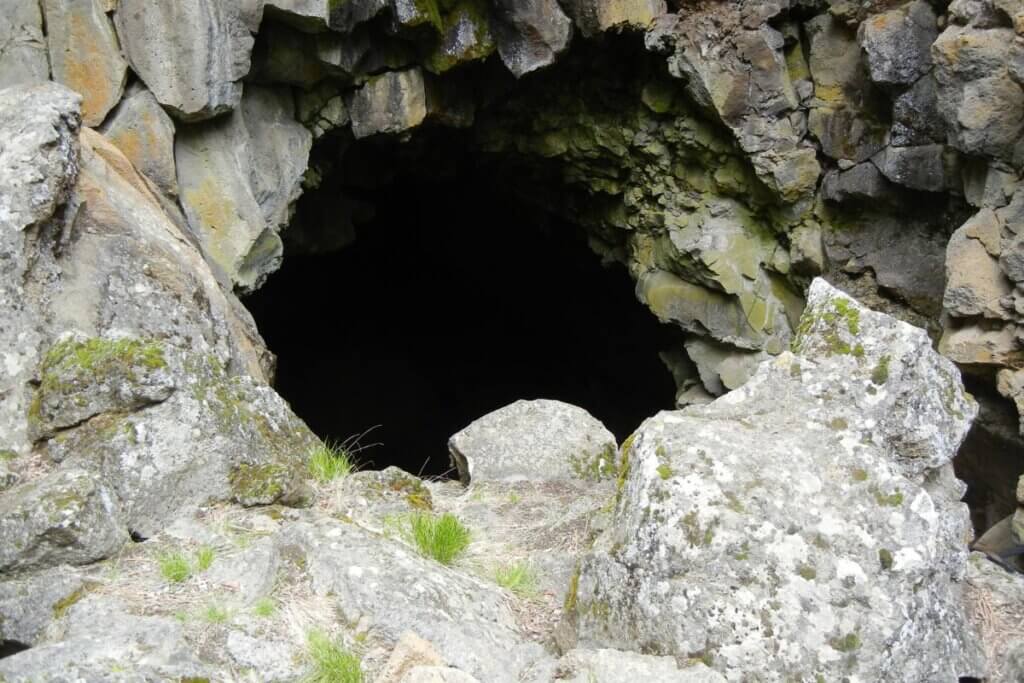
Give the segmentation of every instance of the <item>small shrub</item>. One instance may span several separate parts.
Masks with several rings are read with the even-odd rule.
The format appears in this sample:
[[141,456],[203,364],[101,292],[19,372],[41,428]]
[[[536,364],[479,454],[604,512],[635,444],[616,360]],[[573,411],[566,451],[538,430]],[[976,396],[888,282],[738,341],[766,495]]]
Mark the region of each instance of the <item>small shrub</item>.
[[500,586],[507,589],[517,595],[524,597],[535,595],[537,591],[537,578],[532,566],[527,562],[514,562],[504,566],[496,568],[494,576],[495,582]]
[[307,636],[307,653],[312,665],[312,672],[304,679],[308,683],[362,683],[364,679],[359,658],[343,648],[320,631],[312,631]]
[[264,597],[257,600],[253,606],[253,613],[257,616],[263,618],[270,618],[276,613],[276,605],[273,599],[269,597]]
[[185,555],[179,552],[171,552],[163,554],[158,558],[158,562],[161,575],[168,581],[172,583],[181,583],[188,579],[192,573],[192,569],[188,560]]
[[309,456],[309,471],[318,482],[325,484],[348,475],[353,471],[354,467],[350,451],[342,445],[325,442],[314,447]]
[[211,547],[202,545],[196,553],[195,562],[197,570],[201,572],[207,570],[213,563],[215,556],[215,550]]
[[470,530],[465,526],[451,513],[436,516],[426,513],[418,513],[411,516],[410,523],[410,530],[412,541],[422,555],[430,557],[443,564],[448,565],[455,561],[466,549],[470,542]]

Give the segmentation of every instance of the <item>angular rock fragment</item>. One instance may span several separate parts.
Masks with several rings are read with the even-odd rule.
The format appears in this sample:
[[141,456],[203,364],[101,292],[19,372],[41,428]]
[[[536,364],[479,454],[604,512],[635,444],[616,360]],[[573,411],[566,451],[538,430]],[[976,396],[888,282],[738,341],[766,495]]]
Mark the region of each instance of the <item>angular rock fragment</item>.
[[563,4],[584,37],[596,35],[614,28],[628,27],[642,30],[648,28],[655,19],[667,12],[666,0],[567,0]]
[[866,54],[871,78],[875,83],[891,86],[913,84],[931,69],[930,48],[938,34],[937,18],[933,9],[923,0],[915,0],[902,7],[872,16],[861,24],[858,36],[859,42]]
[[503,63],[517,77],[552,64],[568,46],[572,35],[572,23],[555,0],[495,0],[495,33],[498,51]]
[[257,289],[269,274],[279,267],[283,248],[278,233],[288,223],[294,203],[301,193],[301,179],[307,164],[313,136],[294,118],[292,95],[287,89],[248,86],[239,110],[220,120],[180,129],[175,147],[182,204],[191,227],[206,251],[241,290]]
[[358,139],[381,133],[398,134],[414,128],[422,122],[427,114],[426,91],[422,72],[417,67],[406,71],[388,72],[371,78],[353,94],[347,104],[351,118],[353,134]]
[[872,161],[884,176],[893,183],[915,190],[931,192],[941,192],[949,186],[946,176],[945,149],[943,145],[932,144],[909,147],[886,147],[872,157]]
[[743,387],[707,406],[660,414],[646,422],[622,448],[623,482],[613,522],[581,564],[567,608],[580,646],[651,650],[685,659],[700,658],[727,679],[784,675],[799,679],[944,680],[980,675],[982,663],[961,602],[960,584],[966,568],[969,517],[950,463],[977,409],[964,391],[955,365],[933,352],[926,332],[866,309],[820,280],[812,284],[794,355],[787,353],[765,363]]
[[43,23],[39,3],[20,0],[1,0],[0,5],[0,65],[0,89],[16,85],[44,83],[49,79],[50,71],[47,55],[47,47],[43,32]]
[[232,110],[238,105],[242,94],[241,78],[250,70],[250,55],[254,41],[250,32],[249,17],[239,3],[199,0],[153,3],[142,0],[120,0],[115,15],[118,37],[131,66],[160,103],[176,118],[183,121],[196,121],[211,118]]
[[578,480],[597,481],[614,475],[616,443],[614,436],[598,421],[581,408],[557,401],[547,400],[520,400],[477,420],[449,439],[449,449],[463,484],[501,480]]
[[139,171],[151,181],[168,197],[177,197],[178,190],[174,152],[174,126],[173,122],[150,92],[140,86],[131,88],[103,126],[102,133],[118,147]]
[[122,56],[114,29],[99,0],[43,0],[46,22],[51,66],[55,80],[83,95],[82,114],[84,125],[94,127],[102,123],[108,113],[118,102],[123,92],[127,74],[127,64]]
[[998,319],[1007,317],[999,301],[1012,292],[1012,284],[1001,270],[997,258],[998,254],[1000,226],[992,210],[983,210],[959,228],[950,239],[947,249],[946,268],[946,286],[943,303],[945,310],[955,317],[966,317],[981,316]]

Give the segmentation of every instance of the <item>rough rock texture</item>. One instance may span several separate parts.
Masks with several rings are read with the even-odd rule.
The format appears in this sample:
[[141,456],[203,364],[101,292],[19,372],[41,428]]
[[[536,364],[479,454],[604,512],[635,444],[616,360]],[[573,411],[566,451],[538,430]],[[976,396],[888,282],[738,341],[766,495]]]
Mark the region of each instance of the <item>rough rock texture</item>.
[[0,5],[0,68],[0,90],[14,85],[40,83],[44,82],[49,78],[50,70],[47,55],[47,44],[42,31],[43,23],[40,4],[18,0],[4,0]]
[[283,250],[278,233],[288,223],[293,205],[300,193],[300,182],[305,169],[312,140],[311,134],[294,120],[292,99],[287,89],[248,86],[238,111],[218,120],[184,128],[178,132],[175,147],[181,201],[193,233],[197,236],[205,252],[241,290],[258,288],[268,274],[279,267]]
[[164,212],[156,192],[112,143],[87,128],[78,133],[78,96],[57,85],[5,90],[0,109],[0,179],[9,190],[0,201],[4,263],[0,283],[11,325],[3,328],[6,351],[1,369],[0,447],[15,457],[5,465],[23,476],[0,497],[0,528],[4,537],[2,569],[85,563],[110,555],[128,539],[129,529],[143,536],[155,534],[184,506],[212,500],[235,500],[244,504],[305,501],[303,458],[315,439],[265,382],[268,374],[264,350],[249,317],[216,278],[183,227]]
[[102,123],[108,113],[119,101],[123,92],[127,74],[127,64],[121,54],[114,28],[100,0],[43,0],[51,66],[54,80],[61,83],[83,95],[82,116],[84,125],[95,127]]
[[616,439],[600,422],[578,407],[552,400],[521,400],[478,419],[450,439],[449,448],[453,462],[457,465],[460,479],[466,484],[474,482],[530,480],[598,480],[615,475]]
[[749,676],[873,680],[949,680],[978,675],[981,665],[960,601],[970,523],[950,463],[977,409],[962,388],[955,366],[933,352],[925,332],[866,309],[820,280],[812,284],[794,355],[786,353],[764,364],[746,385],[711,405],[652,417],[622,448],[622,484],[614,519],[580,567],[569,613],[580,645],[635,649],[682,658],[699,657],[731,681]]
[[352,123],[352,130],[355,137],[360,138],[380,133],[402,133],[419,125],[427,116],[427,100],[423,74],[418,68],[405,71],[386,73],[372,78],[353,94],[347,105]]
[[234,109],[239,103],[242,93],[241,79],[248,72],[253,41],[242,3],[205,0],[184,0],[180,2],[154,4],[139,0],[119,0],[115,18],[119,38],[131,66],[158,100],[180,121],[194,121],[210,118]]
[[497,17],[496,32],[497,49],[504,64],[517,77],[551,64],[568,46],[572,33],[572,23],[555,0],[495,0],[495,12]]
[[1009,571],[991,561],[980,553],[971,553],[967,568],[965,594],[972,622],[980,635],[988,663],[985,679],[996,683],[1018,681],[1024,678],[1024,644],[1017,625],[1024,616],[1024,580],[1019,573]]
[[175,129],[173,122],[149,91],[138,86],[129,89],[124,98],[108,119],[102,129],[103,134],[117,146],[133,165],[163,193],[169,197],[177,197],[178,190],[174,152]]
[[600,34],[611,29],[627,27],[638,29],[647,29],[657,17],[666,13],[667,7],[665,0],[568,0],[563,4],[584,37],[588,37]]

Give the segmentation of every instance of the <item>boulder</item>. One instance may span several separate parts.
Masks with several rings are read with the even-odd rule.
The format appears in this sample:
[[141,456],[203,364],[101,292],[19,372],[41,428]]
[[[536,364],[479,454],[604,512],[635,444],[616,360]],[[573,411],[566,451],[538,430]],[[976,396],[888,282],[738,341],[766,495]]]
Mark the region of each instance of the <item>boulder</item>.
[[980,637],[987,661],[986,680],[995,683],[1011,683],[1024,679],[1024,641],[1017,626],[1024,617],[1024,578],[1019,572],[1009,571],[980,553],[976,552],[970,555],[965,580],[965,599],[972,622]]
[[151,93],[143,87],[137,85],[129,88],[122,100],[101,128],[101,132],[122,151],[131,163],[167,197],[177,197],[178,191],[174,150],[174,139],[175,131],[173,122]]
[[0,54],[0,90],[15,85],[44,83],[49,79],[50,71],[47,54],[47,47],[43,32],[43,22],[39,3],[20,0],[1,0],[0,5]]
[[999,302],[1012,292],[1012,285],[1000,268],[998,260],[1000,226],[993,211],[984,209],[969,220],[954,233],[947,246],[946,270],[946,285],[943,302],[946,311],[956,317],[982,316],[996,319],[1007,318],[1007,313]]
[[70,606],[82,598],[86,591],[84,578],[80,570],[66,565],[0,581],[0,641],[13,641],[30,646],[41,640],[50,624],[64,615]]
[[704,663],[691,660],[685,667],[680,667],[672,657],[645,655],[633,652],[604,649],[589,650],[583,649],[573,649],[558,661],[557,680],[575,683],[616,683],[624,681],[658,681],[662,683],[725,683],[725,677],[707,667]]
[[209,2],[205,0],[184,0],[180,2],[153,4],[144,0],[119,0],[115,16],[118,37],[132,68],[158,100],[176,118],[183,121],[196,121],[214,117],[238,107],[242,93],[241,79],[250,70],[250,55],[254,41],[250,33],[250,17],[239,2]]
[[937,88],[934,76],[930,73],[921,77],[909,88],[895,97],[893,101],[892,116],[893,121],[890,134],[890,144],[895,147],[923,145],[945,141],[945,124],[938,107]]
[[114,28],[100,0],[43,0],[51,65],[54,80],[82,94],[82,116],[85,126],[98,127],[121,98],[127,77],[127,64],[122,56]]
[[583,409],[562,402],[549,400],[520,400],[478,419],[449,440],[449,450],[463,484],[503,480],[511,481],[528,480],[572,480],[595,481],[615,476],[616,439],[602,424]]
[[37,569],[62,564],[86,564],[113,555],[128,539],[128,531],[119,502],[107,483],[96,474],[80,468],[64,468],[35,481],[23,484],[4,492],[0,500],[0,574],[14,570]]
[[294,117],[294,104],[290,89],[248,85],[239,109],[225,118],[179,129],[175,146],[181,200],[190,226],[208,255],[242,292],[254,290],[280,266],[283,250],[279,233],[289,222],[294,205],[301,192],[301,182],[312,144],[312,136]]
[[931,70],[930,48],[938,34],[937,17],[930,5],[922,0],[915,0],[902,7],[872,16],[861,24],[858,34],[858,40],[866,55],[871,80],[881,85],[894,86],[912,84]]
[[650,26],[655,19],[668,11],[665,0],[567,0],[564,4],[567,12],[584,37],[590,37],[617,28],[628,28],[644,30]]
[[347,104],[352,123],[352,131],[357,139],[381,133],[398,134],[414,128],[424,121],[427,113],[426,90],[423,75],[419,67],[407,70],[388,72],[371,78],[360,88],[353,93]]
[[572,35],[572,23],[555,0],[495,0],[495,34],[498,52],[505,66],[517,77],[552,64],[568,46]]
[[886,147],[874,155],[871,160],[883,175],[893,183],[915,190],[931,192],[941,192],[952,184],[946,181],[945,147],[940,144],[925,145],[905,147]]
[[864,308],[819,279],[812,282],[794,351],[765,362],[746,385],[709,405],[648,419],[622,447],[622,484],[612,523],[582,562],[567,599],[568,619],[580,647],[638,650],[683,659],[699,658],[728,679],[788,676],[796,679],[947,680],[980,675],[982,663],[960,599],[970,527],[961,484],[953,476],[951,463],[976,411],[952,363],[933,352],[926,332]]

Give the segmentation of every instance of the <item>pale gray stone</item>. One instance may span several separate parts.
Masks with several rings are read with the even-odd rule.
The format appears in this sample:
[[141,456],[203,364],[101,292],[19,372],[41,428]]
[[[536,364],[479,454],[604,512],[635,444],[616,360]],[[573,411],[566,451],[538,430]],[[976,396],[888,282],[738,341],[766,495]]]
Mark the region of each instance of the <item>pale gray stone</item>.
[[352,123],[352,131],[357,139],[380,133],[395,134],[407,131],[421,124],[427,115],[426,91],[423,75],[419,67],[403,71],[393,71],[373,77],[353,93],[347,104]]
[[175,146],[181,200],[190,226],[208,255],[228,275],[235,286],[244,291],[257,289],[269,274],[280,266],[283,250],[278,232],[289,222],[293,207],[301,192],[301,182],[312,143],[312,136],[294,117],[292,96],[288,89],[248,85],[239,110],[224,118],[179,130]]
[[120,0],[115,15],[118,37],[132,67],[156,98],[177,120],[188,121],[207,119],[229,111],[238,106],[242,93],[241,79],[249,70],[253,41],[245,9],[240,3],[209,0],[184,0],[154,4],[145,0]]
[[495,0],[496,25],[495,29],[498,52],[505,66],[517,77],[552,64],[569,45],[572,34],[572,23],[555,0]]
[[43,24],[39,3],[21,0],[3,0],[0,4],[0,90],[11,86],[43,83],[49,79],[50,70],[47,54],[47,45],[43,33]]
[[550,400],[520,400],[480,418],[449,439],[449,451],[464,484],[501,480],[598,480],[615,476],[615,462],[616,442],[614,437],[602,424],[583,409],[562,402]]
[[599,34],[614,28],[630,28],[638,30],[646,30],[657,17],[667,13],[668,9],[665,0],[566,0],[563,4],[583,36],[588,37]]
[[64,614],[83,594],[85,585],[82,574],[78,569],[68,566],[60,566],[18,577],[0,581],[0,640],[15,641],[29,646],[34,645],[41,639],[49,625]]
[[872,16],[861,24],[858,35],[859,42],[866,54],[871,78],[874,82],[884,85],[908,85],[914,83],[931,69],[930,48],[938,34],[937,18],[933,9],[923,0],[915,0],[900,8]]
[[573,649],[558,661],[558,680],[573,683],[617,683],[627,681],[657,681],[663,683],[725,683],[725,678],[702,663],[694,662],[680,669],[673,657],[644,655],[628,651],[605,649]]
[[960,599],[970,517],[960,499],[965,487],[952,476],[951,462],[978,408],[964,392],[956,367],[933,351],[926,332],[868,310],[819,279],[812,282],[795,354],[785,353],[763,365],[746,385],[705,407],[662,413],[644,423],[627,446],[628,470],[613,522],[581,565],[569,613],[581,646],[653,650],[680,658],[702,658],[728,679],[788,676],[796,678],[956,681],[958,676],[979,676],[982,663]]
[[129,89],[120,103],[107,120],[100,131],[119,148],[138,170],[168,197],[177,197],[178,191],[174,153],[174,137],[175,131],[173,122],[151,93],[143,87],[136,86]]

